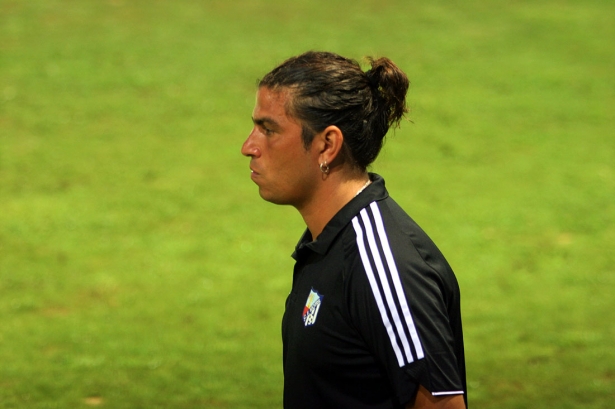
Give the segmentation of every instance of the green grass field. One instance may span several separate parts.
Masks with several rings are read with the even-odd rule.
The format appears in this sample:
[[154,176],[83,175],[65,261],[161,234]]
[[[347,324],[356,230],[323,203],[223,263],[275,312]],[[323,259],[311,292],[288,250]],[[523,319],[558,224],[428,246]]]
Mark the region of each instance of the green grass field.
[[250,130],[256,80],[283,59],[310,49],[325,49],[358,59],[367,55],[388,56],[410,75],[411,121],[391,135],[373,170],[385,176],[390,193],[436,241],[456,271],[462,289],[470,407],[490,409],[535,408],[613,408],[615,397],[615,6],[612,1],[517,1],[513,2],[372,0],[292,1],[0,0],[0,408],[280,408],[282,387],[280,321],[291,280],[291,252],[304,227],[296,210],[261,202],[239,148]]

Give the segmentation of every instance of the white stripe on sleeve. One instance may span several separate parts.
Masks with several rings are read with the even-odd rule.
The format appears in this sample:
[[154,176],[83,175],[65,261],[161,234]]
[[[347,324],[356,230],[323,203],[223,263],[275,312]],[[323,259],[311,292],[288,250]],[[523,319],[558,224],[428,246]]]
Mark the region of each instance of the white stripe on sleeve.
[[373,213],[382,246],[389,268],[400,305],[416,351],[417,357],[419,360],[424,358],[424,353],[410,310],[400,278],[398,270],[395,263],[384,226],[380,211],[376,202],[372,202],[370,206]]
[[433,392],[432,395],[435,396],[439,396],[458,395],[464,395],[464,391],[447,391],[443,392]]
[[[378,276],[380,281],[389,310],[391,313],[397,332],[402,344],[408,363],[410,363],[414,361],[407,336],[400,318],[393,296],[379,250],[376,241],[370,219],[365,208],[360,213],[364,224],[370,250],[378,272]],[[373,285],[371,286],[374,293],[379,292],[378,287]]]
[[382,319],[400,367],[404,365],[403,356],[398,346],[395,334],[389,320],[388,315],[381,296],[377,288],[376,278],[375,277],[368,257],[363,238],[363,233],[357,217],[354,217],[352,221],[357,237],[357,243],[361,259],[369,281]]

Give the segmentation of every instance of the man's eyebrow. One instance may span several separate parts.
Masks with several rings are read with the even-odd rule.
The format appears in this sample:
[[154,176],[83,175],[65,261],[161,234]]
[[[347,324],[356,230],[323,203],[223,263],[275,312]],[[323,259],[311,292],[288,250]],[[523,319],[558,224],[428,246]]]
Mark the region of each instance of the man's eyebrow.
[[255,125],[257,125],[261,126],[269,124],[270,125],[278,125],[276,121],[271,118],[267,117],[257,118],[252,117],[252,120]]

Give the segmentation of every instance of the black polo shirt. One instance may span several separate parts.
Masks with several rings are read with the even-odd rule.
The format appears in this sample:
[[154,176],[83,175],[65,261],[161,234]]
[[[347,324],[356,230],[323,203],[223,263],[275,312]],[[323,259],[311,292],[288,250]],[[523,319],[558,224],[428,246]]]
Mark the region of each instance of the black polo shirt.
[[371,184],[336,214],[314,242],[308,229],[304,233],[293,255],[296,261],[291,292],[288,297],[283,322],[284,407],[288,409],[399,408],[414,400],[419,386],[423,386],[435,396],[466,394],[465,367],[458,284],[453,272],[441,253],[427,235],[388,195],[383,178],[370,173]]

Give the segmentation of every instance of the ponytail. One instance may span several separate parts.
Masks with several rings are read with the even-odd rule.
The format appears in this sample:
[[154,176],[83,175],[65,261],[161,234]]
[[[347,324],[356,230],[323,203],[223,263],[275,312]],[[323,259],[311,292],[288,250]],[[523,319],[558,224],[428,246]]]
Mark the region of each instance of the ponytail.
[[401,120],[408,111],[405,98],[409,85],[409,81],[405,73],[398,68],[390,59],[383,57],[375,60],[370,57],[366,57],[372,68],[365,73],[369,83],[385,102],[385,110],[389,127],[398,127]]

